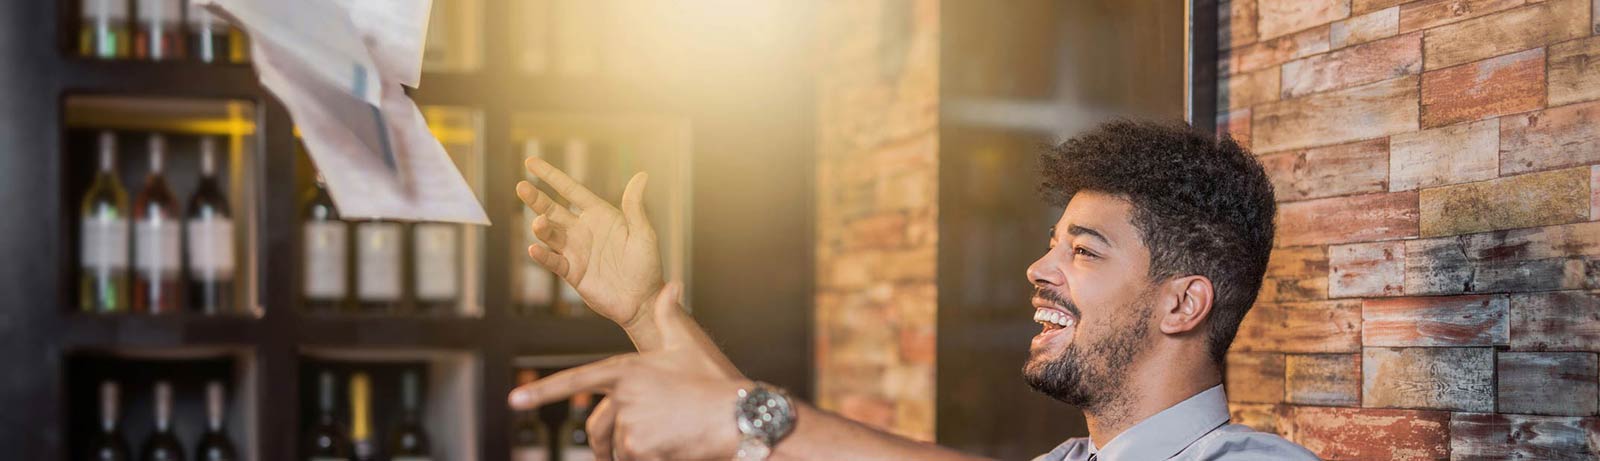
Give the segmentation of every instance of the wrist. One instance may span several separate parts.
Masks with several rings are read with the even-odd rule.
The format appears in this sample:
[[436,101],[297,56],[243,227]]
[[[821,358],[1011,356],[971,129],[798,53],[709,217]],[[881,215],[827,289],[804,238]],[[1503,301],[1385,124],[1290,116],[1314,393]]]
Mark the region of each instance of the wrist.
[[640,352],[645,352],[663,349],[663,344],[661,331],[662,327],[657,317],[655,298],[660,295],[661,287],[657,287],[648,294],[634,310],[634,316],[619,324]]

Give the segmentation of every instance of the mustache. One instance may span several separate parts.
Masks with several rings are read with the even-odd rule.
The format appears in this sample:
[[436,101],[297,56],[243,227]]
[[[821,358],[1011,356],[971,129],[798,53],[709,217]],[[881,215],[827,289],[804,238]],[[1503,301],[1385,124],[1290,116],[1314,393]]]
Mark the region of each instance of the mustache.
[[1043,299],[1057,306],[1062,308],[1072,314],[1073,316],[1081,319],[1081,315],[1079,310],[1073,302],[1061,296],[1055,292],[1036,286],[1034,292],[1034,296],[1038,298]]

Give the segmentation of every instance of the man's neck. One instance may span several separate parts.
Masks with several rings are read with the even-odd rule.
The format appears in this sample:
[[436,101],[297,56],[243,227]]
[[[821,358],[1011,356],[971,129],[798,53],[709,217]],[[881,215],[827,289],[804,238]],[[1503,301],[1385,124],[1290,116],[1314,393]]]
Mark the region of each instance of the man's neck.
[[1157,359],[1147,360],[1128,375],[1123,387],[1129,391],[1124,398],[1109,402],[1101,408],[1084,410],[1091,441],[1096,447],[1103,448],[1119,435],[1141,422],[1187,399],[1221,383],[1221,374],[1208,361]]

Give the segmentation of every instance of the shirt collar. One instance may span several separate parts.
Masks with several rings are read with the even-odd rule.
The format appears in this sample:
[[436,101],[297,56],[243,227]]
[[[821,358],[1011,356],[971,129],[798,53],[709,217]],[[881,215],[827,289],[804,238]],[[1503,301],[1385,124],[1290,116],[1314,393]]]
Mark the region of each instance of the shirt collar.
[[1227,423],[1230,419],[1227,406],[1227,400],[1223,386],[1219,384],[1199,393],[1140,422],[1113,438],[1106,447],[1097,449],[1091,440],[1089,453],[1098,453],[1098,458],[1107,461],[1138,460],[1165,460],[1174,456],[1206,434]]

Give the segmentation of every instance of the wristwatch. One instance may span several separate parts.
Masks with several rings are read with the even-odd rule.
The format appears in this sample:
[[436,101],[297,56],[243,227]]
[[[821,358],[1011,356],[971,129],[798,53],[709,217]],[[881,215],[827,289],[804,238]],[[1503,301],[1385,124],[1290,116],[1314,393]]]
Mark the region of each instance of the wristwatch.
[[793,430],[798,415],[783,389],[756,381],[752,387],[739,389],[735,413],[737,426],[740,433],[740,441],[735,459],[739,461],[765,461],[770,455],[774,446]]

